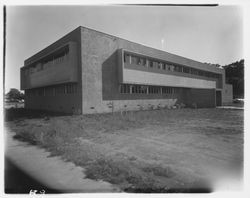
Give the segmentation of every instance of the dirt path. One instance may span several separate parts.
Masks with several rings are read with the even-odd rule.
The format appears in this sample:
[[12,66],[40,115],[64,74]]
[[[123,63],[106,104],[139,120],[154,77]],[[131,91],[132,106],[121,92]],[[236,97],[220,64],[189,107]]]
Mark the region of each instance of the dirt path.
[[[84,169],[76,166],[72,163],[63,161],[60,157],[49,157],[50,153],[41,148],[36,147],[38,146],[28,145],[27,143],[18,141],[13,139],[14,133],[6,131],[5,142],[5,154],[6,158],[16,165],[19,169],[24,171],[31,177],[50,188],[58,192],[76,192],[115,192],[119,190],[112,185],[107,182],[101,181],[97,181],[86,179],[84,173]],[[29,190],[35,190],[34,188]]]

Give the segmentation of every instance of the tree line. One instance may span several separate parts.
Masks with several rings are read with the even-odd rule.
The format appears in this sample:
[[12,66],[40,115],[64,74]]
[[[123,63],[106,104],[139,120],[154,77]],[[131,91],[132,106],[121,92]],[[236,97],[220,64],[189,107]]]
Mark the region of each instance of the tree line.
[[233,97],[236,98],[244,98],[244,59],[239,60],[241,61],[237,61],[227,65],[223,66],[224,70],[225,68],[226,78],[226,83],[232,84],[233,88]]

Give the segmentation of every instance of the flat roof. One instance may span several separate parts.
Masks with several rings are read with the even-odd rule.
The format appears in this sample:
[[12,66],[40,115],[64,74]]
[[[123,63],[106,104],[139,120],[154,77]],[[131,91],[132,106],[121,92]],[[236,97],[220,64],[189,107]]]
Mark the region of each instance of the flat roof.
[[[155,48],[148,46],[135,42],[129,40],[113,35],[103,32],[90,28],[82,26],[78,26],[77,28],[68,33],[51,44],[38,52],[25,60],[24,63],[24,67],[28,66],[27,62],[31,61],[33,62],[37,61],[36,60],[32,61],[37,56],[41,53],[49,48],[60,40],[68,36],[75,31],[79,29],[85,29],[99,33],[110,37],[115,38],[122,40],[139,45],[155,50],[156,50],[162,53],[165,53],[173,57],[179,58],[183,60],[182,62],[190,62],[190,61],[196,64],[197,67],[202,65],[203,69],[210,69],[217,70],[217,72],[219,72],[224,69],[215,66],[217,65],[212,64],[204,63],[188,58],[165,51]],[[178,64],[183,64],[185,65],[184,63],[180,63]],[[191,65],[186,65],[188,66],[190,66]],[[40,60],[40,57],[39,58]]]

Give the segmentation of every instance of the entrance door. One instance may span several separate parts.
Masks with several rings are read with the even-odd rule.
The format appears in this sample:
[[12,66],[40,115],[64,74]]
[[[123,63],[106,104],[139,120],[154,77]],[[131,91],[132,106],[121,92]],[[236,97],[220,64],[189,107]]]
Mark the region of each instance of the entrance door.
[[222,104],[222,98],[221,91],[216,91],[216,106],[221,106]]

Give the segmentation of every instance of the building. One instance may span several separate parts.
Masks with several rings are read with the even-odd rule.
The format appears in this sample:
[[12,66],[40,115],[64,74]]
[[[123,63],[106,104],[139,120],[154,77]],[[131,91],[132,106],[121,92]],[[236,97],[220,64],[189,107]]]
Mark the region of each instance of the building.
[[225,83],[225,71],[220,68],[159,50],[87,28],[83,27],[79,27],[68,34],[31,57],[24,61],[24,65],[21,69],[21,89],[25,91],[25,108],[32,109],[37,109],[78,114],[85,114],[98,113],[127,110],[150,109],[164,107],[170,107],[182,103],[190,107],[194,102],[198,107],[215,107],[232,101],[232,86]]

